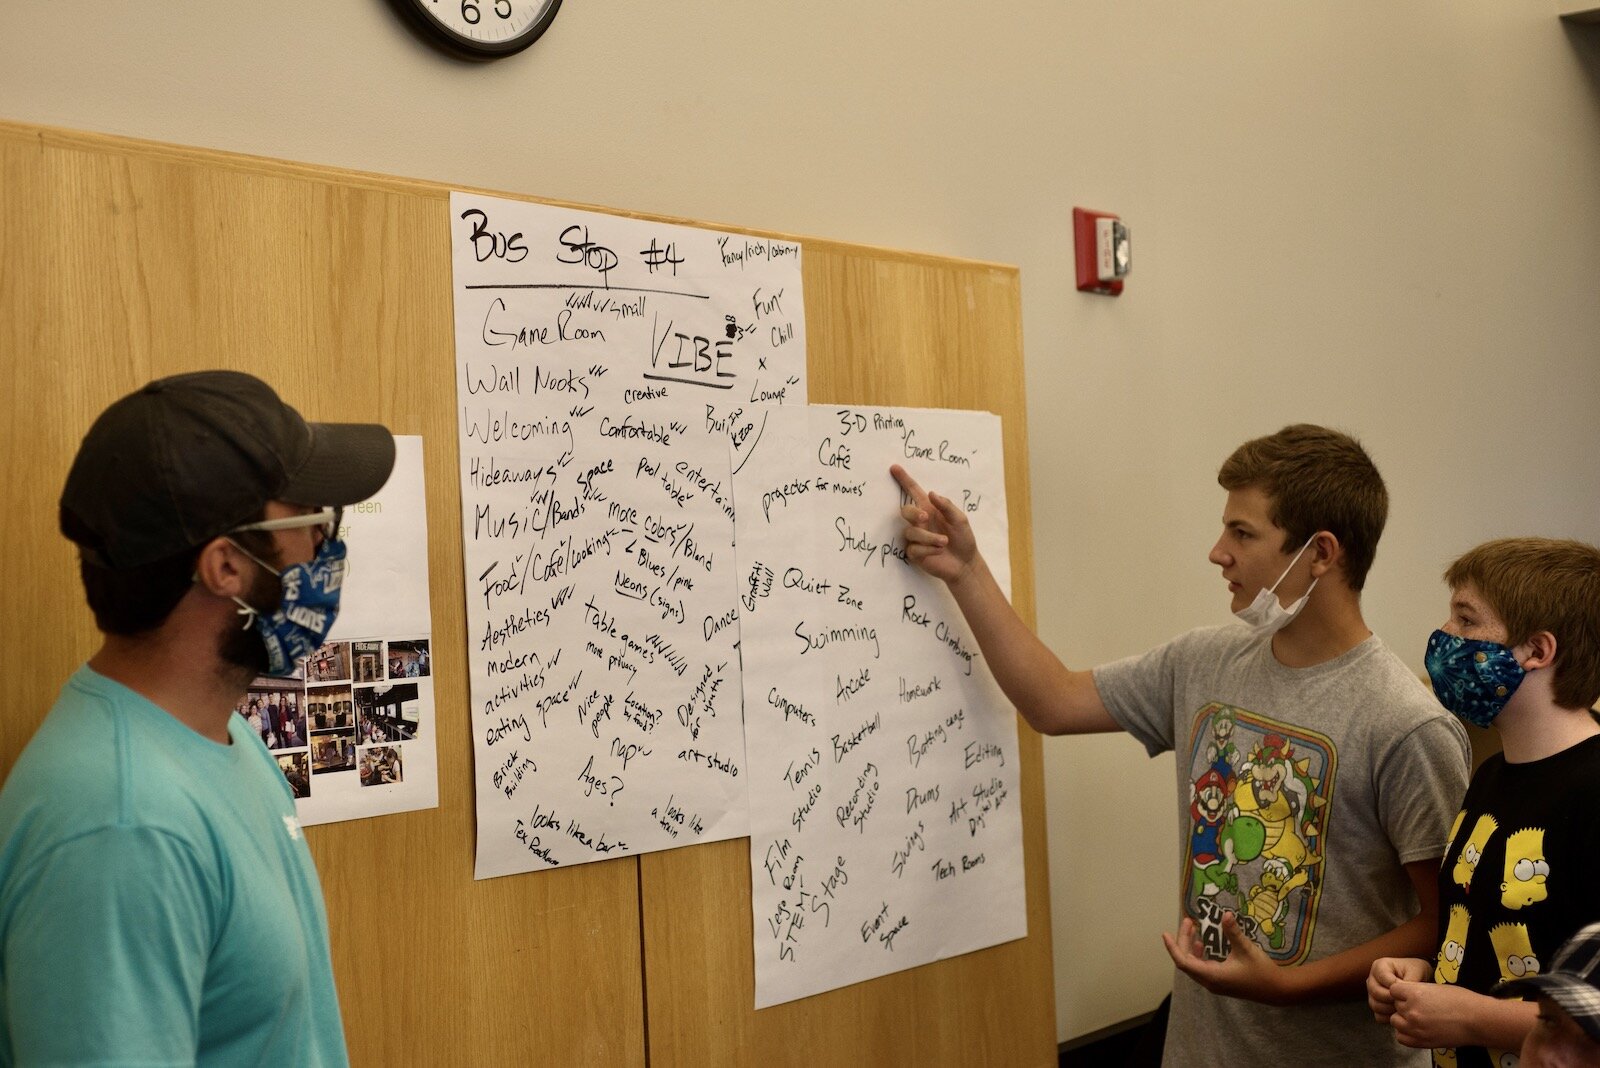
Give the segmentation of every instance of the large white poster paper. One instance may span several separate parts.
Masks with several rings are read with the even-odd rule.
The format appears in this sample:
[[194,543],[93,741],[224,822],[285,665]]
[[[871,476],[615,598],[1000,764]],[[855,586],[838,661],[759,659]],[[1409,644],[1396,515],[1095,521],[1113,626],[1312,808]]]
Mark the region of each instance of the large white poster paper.
[[420,436],[396,436],[396,463],[388,481],[373,498],[344,510],[341,529],[349,560],[337,618],[324,645],[300,663],[297,677],[284,679],[257,678],[237,710],[270,747],[294,792],[300,823],[310,825],[436,807],[438,802],[435,708],[432,669],[423,450]]
[[1007,521],[999,418],[985,412],[814,407],[769,415],[760,445],[735,479],[751,825],[756,1007],[765,1007],[1026,935],[1016,715],[995,684],[948,590],[904,561],[899,490],[887,472],[892,462],[965,508],[996,578],[1009,590]]
[[586,212],[456,193],[451,200],[470,686],[478,809],[477,878],[489,877],[740,836],[747,832],[730,461],[760,440],[762,415],[773,405],[805,402],[804,328],[798,245]]

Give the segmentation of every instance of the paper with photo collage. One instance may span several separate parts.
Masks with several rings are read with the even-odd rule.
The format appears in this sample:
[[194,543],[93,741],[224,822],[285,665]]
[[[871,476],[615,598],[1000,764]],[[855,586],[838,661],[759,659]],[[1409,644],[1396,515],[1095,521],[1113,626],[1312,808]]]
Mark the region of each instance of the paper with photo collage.
[[341,531],[349,553],[339,615],[326,643],[302,663],[296,678],[257,678],[237,711],[262,732],[296,794],[300,822],[309,825],[436,807],[438,803],[436,736],[422,439],[418,436],[396,436],[397,460],[389,481],[373,498],[344,510]]

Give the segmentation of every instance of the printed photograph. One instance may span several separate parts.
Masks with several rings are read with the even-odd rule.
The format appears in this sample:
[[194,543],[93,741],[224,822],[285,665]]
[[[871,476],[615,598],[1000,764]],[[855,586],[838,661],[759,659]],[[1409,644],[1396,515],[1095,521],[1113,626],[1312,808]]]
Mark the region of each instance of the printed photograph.
[[[286,691],[279,695],[276,716],[277,725],[274,739],[267,741],[270,749],[294,749],[306,746],[307,732],[302,705],[303,701],[302,694],[297,691]],[[269,717],[272,712],[269,706]]]
[[306,743],[306,728],[300,683],[292,679],[262,679],[255,680],[235,710],[262,739],[269,749],[277,750],[303,747]]
[[349,685],[311,686],[307,688],[305,699],[307,720],[311,731],[353,728],[355,724],[352,691]]
[[355,690],[358,715],[358,727],[361,744],[367,745],[379,743],[408,741],[417,738],[420,727],[419,686],[414,683],[360,687]]
[[396,641],[388,641],[388,678],[393,679],[428,677],[431,673],[429,641],[424,639],[418,640]]
[[362,786],[379,786],[403,782],[400,747],[381,746],[363,750],[360,759],[360,781]]
[[352,651],[354,671],[353,680],[357,683],[374,683],[384,681],[382,641],[359,641],[352,643]]
[[356,758],[353,729],[312,733],[310,749],[311,768],[314,775],[350,771],[356,767]]
[[281,754],[276,759],[297,800],[309,797],[311,792],[310,778],[307,752],[301,752]]
[[330,642],[322,646],[306,658],[305,665],[307,683],[331,682],[350,679],[350,642]]

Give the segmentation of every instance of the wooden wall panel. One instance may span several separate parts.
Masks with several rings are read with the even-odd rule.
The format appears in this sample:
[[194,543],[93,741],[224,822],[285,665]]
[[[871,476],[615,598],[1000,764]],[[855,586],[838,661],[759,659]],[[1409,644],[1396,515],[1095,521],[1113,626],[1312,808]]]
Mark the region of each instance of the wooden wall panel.
[[[1039,739],[1022,732],[1029,939],[756,1014],[753,1010],[747,846],[741,841],[474,883],[474,817],[467,705],[446,186],[0,122],[0,381],[6,385],[0,434],[0,774],[9,769],[67,676],[97,645],[68,544],[55,532],[55,502],[83,429],[106,404],[153,377],[207,366],[250,370],[268,379],[309,418],[376,421],[425,438],[441,793],[439,809],[308,829],[325,888],[342,1006],[355,1064],[625,1064],[792,1063],[1043,1064],[1055,1060]],[[1033,616],[1018,281],[1013,269],[804,241],[813,400],[987,408],[1004,415],[1018,607]]]

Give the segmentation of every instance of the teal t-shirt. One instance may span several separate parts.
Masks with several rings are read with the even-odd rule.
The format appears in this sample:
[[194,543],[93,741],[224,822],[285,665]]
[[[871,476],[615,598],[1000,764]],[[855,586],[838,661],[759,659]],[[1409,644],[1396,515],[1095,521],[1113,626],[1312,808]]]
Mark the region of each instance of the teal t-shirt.
[[74,674],[0,791],[0,1065],[69,1064],[340,1066],[348,1063],[331,968],[324,901],[287,784],[260,737],[235,715],[230,721],[231,746],[211,742],[138,694],[84,666]]

